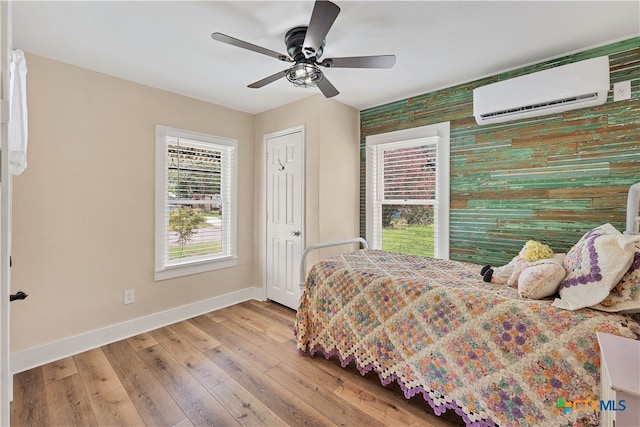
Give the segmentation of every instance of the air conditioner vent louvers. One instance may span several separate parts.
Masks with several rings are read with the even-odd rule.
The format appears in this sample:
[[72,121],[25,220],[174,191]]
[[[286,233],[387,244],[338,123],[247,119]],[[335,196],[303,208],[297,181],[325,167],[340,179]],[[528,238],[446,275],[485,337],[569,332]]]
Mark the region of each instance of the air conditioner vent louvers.
[[584,102],[597,99],[598,95],[597,92],[584,95],[571,97],[547,102],[541,103],[510,109],[483,114],[480,116],[484,119],[495,117],[500,117],[518,114],[525,111],[537,110],[541,110],[558,106]]

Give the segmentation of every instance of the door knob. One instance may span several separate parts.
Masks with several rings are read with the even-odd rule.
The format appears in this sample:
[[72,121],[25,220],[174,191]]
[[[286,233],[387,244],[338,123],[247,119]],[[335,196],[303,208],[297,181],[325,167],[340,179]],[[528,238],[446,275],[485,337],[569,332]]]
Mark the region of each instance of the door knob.
[[300,230],[296,230],[292,232],[292,234],[295,238],[296,237],[300,236],[301,233]]

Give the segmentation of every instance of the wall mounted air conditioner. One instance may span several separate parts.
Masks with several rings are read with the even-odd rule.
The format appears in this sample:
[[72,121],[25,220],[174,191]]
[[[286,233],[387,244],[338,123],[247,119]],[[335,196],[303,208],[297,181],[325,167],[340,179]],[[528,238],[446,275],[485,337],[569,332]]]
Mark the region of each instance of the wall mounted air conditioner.
[[610,86],[609,75],[609,60],[608,55],[569,64],[494,83],[474,89],[473,94],[473,106],[476,122],[480,125],[502,122],[556,113],[575,109],[605,104]]

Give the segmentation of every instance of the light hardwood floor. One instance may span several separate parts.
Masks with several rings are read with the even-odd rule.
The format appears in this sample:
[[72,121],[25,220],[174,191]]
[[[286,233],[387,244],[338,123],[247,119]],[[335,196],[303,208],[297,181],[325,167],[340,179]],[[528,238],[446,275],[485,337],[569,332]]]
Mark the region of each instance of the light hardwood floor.
[[352,367],[342,369],[336,359],[327,360],[323,357],[302,357],[297,352],[293,333],[295,311],[271,302],[250,301],[203,315],[17,374],[14,378],[14,400],[11,406],[11,426],[232,426],[268,426],[333,425],[356,426],[396,425],[442,426],[463,425],[456,415],[444,418],[431,415],[429,406],[421,397],[405,400],[398,386],[381,387],[375,374],[362,376]]

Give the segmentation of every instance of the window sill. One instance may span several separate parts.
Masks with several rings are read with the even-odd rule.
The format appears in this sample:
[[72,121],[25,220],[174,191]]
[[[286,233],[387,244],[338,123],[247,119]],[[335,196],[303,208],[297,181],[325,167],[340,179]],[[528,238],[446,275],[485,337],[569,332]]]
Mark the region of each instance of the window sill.
[[214,260],[210,260],[167,267],[161,270],[154,271],[154,280],[158,281],[195,274],[226,268],[237,266],[238,261],[237,256],[232,256]]

